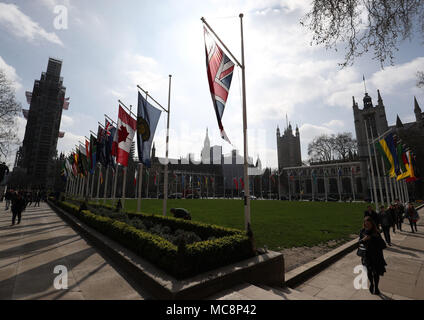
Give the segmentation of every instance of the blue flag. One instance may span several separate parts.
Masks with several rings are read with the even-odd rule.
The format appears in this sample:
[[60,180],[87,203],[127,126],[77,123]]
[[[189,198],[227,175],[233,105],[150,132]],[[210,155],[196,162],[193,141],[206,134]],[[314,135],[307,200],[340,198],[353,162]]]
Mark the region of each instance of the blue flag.
[[155,108],[138,92],[138,102],[137,125],[137,141],[138,153],[139,161],[143,163],[146,167],[150,168],[151,164],[150,154],[151,152],[151,147],[156,128],[161,114],[161,112],[159,109]]
[[112,148],[114,137],[116,130],[116,128],[107,120],[105,120],[105,164],[106,166],[110,166],[115,169],[115,163],[114,159],[112,155]]

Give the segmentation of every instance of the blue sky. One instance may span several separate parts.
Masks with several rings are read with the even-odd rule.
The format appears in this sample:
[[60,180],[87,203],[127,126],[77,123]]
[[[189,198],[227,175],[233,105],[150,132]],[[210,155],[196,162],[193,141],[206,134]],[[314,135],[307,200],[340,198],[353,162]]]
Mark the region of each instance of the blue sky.
[[[168,91],[168,75],[172,73],[170,156],[179,157],[191,152],[199,157],[207,126],[211,143],[221,145],[226,153],[233,148],[220,138],[207,84],[201,17],[205,17],[236,57],[240,58],[239,13],[244,13],[248,121],[249,135],[249,155],[255,158],[259,155],[264,166],[276,167],[277,161],[275,132],[277,125],[284,129],[286,114],[294,127],[299,125],[302,145],[302,158],[307,159],[306,147],[313,137],[322,133],[354,132],[352,109],[352,95],[362,106],[363,90],[362,75],[366,77],[368,91],[376,102],[376,89],[380,89],[385,104],[389,124],[395,123],[397,113],[405,123],[413,120],[413,95],[424,108],[424,90],[415,87],[417,70],[424,70],[424,53],[421,39],[412,39],[402,43],[393,66],[386,66],[383,71],[371,55],[356,60],[354,65],[341,70],[337,64],[343,60],[343,50],[336,52],[310,46],[311,34],[299,25],[299,20],[309,8],[309,1],[288,0],[244,1],[227,1],[209,0],[195,1],[85,0],[35,0],[31,1],[0,1],[0,65],[15,84],[18,101],[27,109],[24,92],[32,90],[34,80],[46,69],[48,57],[63,59],[62,77],[71,101],[70,109],[63,113],[61,129],[66,132],[65,138],[59,140],[58,150],[67,152],[91,130],[96,131],[98,121],[103,122],[105,113],[116,119],[119,98],[127,105],[137,105],[136,83],[145,88],[162,104],[166,106]],[[236,69],[223,121],[227,134],[234,146],[242,152],[241,72]],[[56,30],[53,23],[56,16],[54,10],[56,5],[64,5],[68,11],[68,30]],[[163,114],[155,138],[158,155],[164,154],[166,118]],[[25,128],[25,121],[22,117],[17,120],[21,139]]]

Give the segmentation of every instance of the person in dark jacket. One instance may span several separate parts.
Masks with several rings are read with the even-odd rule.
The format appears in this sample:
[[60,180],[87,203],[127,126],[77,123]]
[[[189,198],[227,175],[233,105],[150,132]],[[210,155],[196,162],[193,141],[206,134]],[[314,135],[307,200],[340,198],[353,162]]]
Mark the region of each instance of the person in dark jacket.
[[396,219],[397,229],[400,231],[402,231],[402,225],[404,218],[404,213],[405,209],[403,205],[400,203],[399,199],[396,199],[395,202]]
[[411,228],[412,233],[414,233],[414,229],[415,227],[415,232],[417,232],[417,221],[419,220],[419,216],[417,211],[414,207],[412,203],[409,203],[407,208],[406,211],[406,218],[409,220]]
[[21,220],[22,212],[24,211],[26,204],[24,197],[22,193],[15,193],[15,194],[12,199],[12,204],[11,208],[12,212],[12,227],[15,223],[16,218],[17,216],[18,220],[17,224],[20,224]]
[[378,225],[378,216],[377,214],[373,209],[371,205],[370,204],[367,208],[367,209],[364,213],[364,218],[368,216],[371,217],[376,225]]
[[386,271],[385,267],[387,264],[384,258],[383,251],[386,247],[384,240],[382,239],[374,222],[370,217],[366,217],[364,220],[363,228],[360,232],[359,237],[359,243],[365,247],[364,251],[361,255],[362,265],[366,267],[367,271],[367,275],[370,282],[370,286],[369,289],[372,294],[380,294],[379,288],[378,288],[380,276],[383,276]]
[[396,210],[393,204],[392,204],[388,207],[387,212],[390,214],[392,222],[392,227],[393,233],[397,233],[395,231],[395,228],[397,224],[397,215]]
[[13,194],[13,190],[7,190],[5,194],[5,198],[6,202],[5,203],[5,209],[6,211],[9,210],[10,205],[12,198]]
[[185,220],[191,220],[191,216],[189,212],[186,209],[182,208],[171,208],[170,211],[176,219],[177,218],[181,218]]
[[38,190],[35,195],[35,202],[34,207],[38,206],[38,207],[40,206],[41,196],[41,192]]
[[383,231],[386,242],[390,247],[391,245],[390,228],[393,224],[392,218],[390,212],[386,211],[383,205],[380,207],[379,220],[379,224],[380,224]]

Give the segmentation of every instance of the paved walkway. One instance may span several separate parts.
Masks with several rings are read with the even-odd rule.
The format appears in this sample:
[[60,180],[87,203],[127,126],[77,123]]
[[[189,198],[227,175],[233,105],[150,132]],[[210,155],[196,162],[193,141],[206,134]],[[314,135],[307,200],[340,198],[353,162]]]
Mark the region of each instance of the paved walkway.
[[[125,274],[121,274],[108,259],[104,257],[61,219],[44,202],[37,208],[29,207],[23,214],[21,225],[11,226],[11,211],[4,211],[4,201],[0,205],[0,299],[86,299],[90,300],[105,299],[144,299],[149,297],[143,290],[129,280]],[[58,275],[53,272],[56,265],[62,265],[68,268],[68,290],[58,290],[53,287],[54,280]]]
[[384,254],[387,265],[387,272],[380,279],[380,290],[383,294],[379,296],[371,295],[368,289],[355,290],[353,283],[354,278],[359,275],[353,272],[355,266],[360,265],[360,259],[356,254],[356,250],[349,254],[320,273],[295,289],[312,297],[322,299],[334,299],[366,300],[371,299],[376,300],[383,299],[387,300],[410,299],[424,299],[424,207],[419,212],[421,218],[418,224],[418,233],[411,233],[409,223],[402,226],[403,232],[391,233],[393,246],[384,250]]

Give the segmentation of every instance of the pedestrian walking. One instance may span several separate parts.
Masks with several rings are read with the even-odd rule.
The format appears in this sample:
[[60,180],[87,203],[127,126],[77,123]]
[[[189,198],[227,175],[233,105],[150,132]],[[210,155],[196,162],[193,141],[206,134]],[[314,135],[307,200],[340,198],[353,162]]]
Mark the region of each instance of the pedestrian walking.
[[419,220],[419,216],[417,211],[414,207],[412,203],[410,202],[407,207],[405,215],[406,217],[409,221],[411,228],[411,232],[414,233],[414,229],[415,227],[415,232],[417,232],[417,221]]
[[15,223],[16,218],[18,219],[17,224],[20,224],[21,220],[22,213],[25,208],[25,201],[24,196],[22,193],[18,193],[16,192],[13,197],[12,200],[12,204],[11,208],[12,212],[12,227]]
[[403,205],[400,203],[399,199],[396,199],[395,202],[396,219],[397,229],[400,231],[402,231],[402,226],[404,218],[404,213],[405,209]]
[[387,210],[391,218],[392,222],[392,227],[393,233],[396,233],[395,229],[397,224],[397,215],[395,207],[393,204],[390,204],[390,205]]
[[374,221],[368,216],[364,218],[363,228],[360,232],[360,236],[358,254],[361,258],[362,265],[366,268],[368,279],[370,283],[369,291],[373,294],[380,295],[379,284],[380,276],[383,276],[386,271],[385,267],[387,264],[384,258],[383,251],[386,247],[385,243],[380,234]]
[[6,202],[5,203],[5,209],[6,211],[10,209],[9,208],[10,206],[13,193],[13,190],[7,190],[5,194],[5,198]]
[[372,206],[370,205],[368,205],[367,209],[364,213],[364,218],[368,216],[374,221],[375,225],[378,225],[378,216],[376,212],[374,211]]
[[385,240],[388,245],[391,246],[390,228],[392,227],[393,223],[392,218],[390,212],[385,210],[384,206],[380,206],[379,220],[379,224],[380,224],[383,231]]
[[40,206],[41,196],[41,192],[38,190],[36,193],[35,198],[35,202],[34,207],[38,206],[38,207]]

